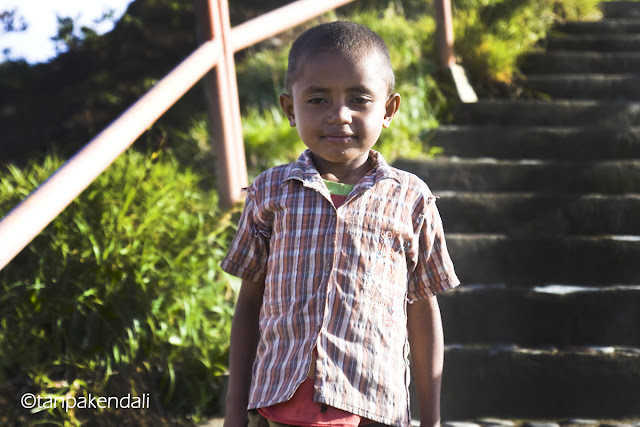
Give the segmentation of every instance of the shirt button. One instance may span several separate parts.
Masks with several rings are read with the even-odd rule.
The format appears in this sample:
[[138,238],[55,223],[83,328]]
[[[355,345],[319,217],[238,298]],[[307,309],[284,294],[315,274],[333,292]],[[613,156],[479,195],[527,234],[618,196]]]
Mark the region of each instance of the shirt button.
[[324,270],[326,274],[329,274],[331,271],[331,266],[332,265],[328,264],[325,266],[325,270]]

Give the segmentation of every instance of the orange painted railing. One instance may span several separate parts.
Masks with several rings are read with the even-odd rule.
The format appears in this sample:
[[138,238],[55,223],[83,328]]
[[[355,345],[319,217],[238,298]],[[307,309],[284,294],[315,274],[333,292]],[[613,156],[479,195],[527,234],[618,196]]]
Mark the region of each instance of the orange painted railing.
[[[209,75],[210,103],[218,163],[219,193],[221,204],[228,206],[240,200],[241,188],[247,186],[247,174],[242,137],[242,132],[234,60],[234,53],[354,0],[300,0],[232,28],[230,26],[227,0],[199,0],[208,13],[204,25],[208,37],[195,51],[81,150],[0,221],[0,270],[4,267],[146,130],[186,92],[215,67],[215,75]],[[434,0],[439,6],[439,32],[447,36],[440,36],[441,48],[447,51],[442,65],[446,66],[452,63],[452,37],[449,0]]]

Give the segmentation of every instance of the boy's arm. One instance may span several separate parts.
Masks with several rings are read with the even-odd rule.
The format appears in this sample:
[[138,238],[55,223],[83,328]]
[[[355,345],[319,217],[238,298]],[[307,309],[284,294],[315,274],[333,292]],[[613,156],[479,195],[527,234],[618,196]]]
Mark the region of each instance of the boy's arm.
[[407,306],[407,312],[408,320],[407,324],[411,354],[412,369],[418,398],[421,418],[421,427],[440,426],[440,395],[444,357],[444,341],[441,317],[436,296],[416,301]]
[[259,283],[243,280],[239,294],[232,323],[230,347],[228,391],[226,397],[226,410],[224,427],[244,427],[248,424],[247,414],[248,398],[252,375],[252,368],[255,358],[259,337],[259,316],[262,304],[264,289],[264,282]]

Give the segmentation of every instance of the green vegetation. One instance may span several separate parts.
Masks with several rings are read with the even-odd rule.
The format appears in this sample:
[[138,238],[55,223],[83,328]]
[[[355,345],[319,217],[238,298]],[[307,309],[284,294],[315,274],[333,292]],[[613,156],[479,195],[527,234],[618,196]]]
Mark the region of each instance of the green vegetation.
[[455,49],[476,87],[482,90],[498,83],[512,84],[513,79],[518,76],[518,66],[523,55],[536,49],[539,40],[544,38],[554,22],[566,20],[593,19],[601,16],[597,7],[601,0],[453,0],[454,15]]
[[[0,274],[0,384],[16,384],[1,390],[1,401],[10,407],[1,411],[0,423],[5,424],[27,417],[28,412],[17,407],[19,391],[51,396],[121,395],[151,393],[156,410],[197,415],[215,408],[218,383],[215,376],[225,371],[234,292],[218,265],[234,232],[233,211],[223,212],[218,209],[215,192],[200,190],[201,176],[188,169],[184,169],[166,152],[147,154],[131,151],[122,156],[75,201]],[[11,166],[1,171],[0,208],[4,213],[54,171],[62,161],[50,156],[42,165],[33,164],[23,170]],[[40,415],[49,420],[75,419],[59,408]],[[78,419],[94,411],[76,411]]]
[[[59,425],[112,425],[134,416],[143,418],[152,425],[188,424],[215,410],[219,391],[217,376],[226,370],[229,331],[237,281],[224,275],[218,266],[234,233],[238,210],[219,211],[212,173],[213,158],[200,88],[196,88],[147,133],[141,147],[122,156],[25,249],[0,275],[0,424],[18,425],[43,421]],[[194,44],[180,29],[192,14],[191,1],[152,0],[145,11],[139,0],[118,25],[142,36],[146,18],[157,24],[173,15],[171,38],[161,37],[153,49],[129,45],[116,33],[109,38],[91,37],[90,44],[74,38],[70,66],[79,63],[80,51],[99,46],[100,63],[118,63],[111,56],[130,50],[136,58],[135,66],[148,66],[146,74],[125,61],[117,76],[62,67],[64,57],[54,64],[55,75],[43,66],[31,67],[24,63],[0,64],[0,95],[42,96],[44,86],[53,88],[56,99],[69,99],[78,121],[64,119],[66,112],[16,101],[18,111],[24,103],[35,111],[29,123],[40,123],[45,131],[32,137],[69,140],[71,145],[82,143],[108,120],[112,111],[121,111],[157,77],[161,54],[179,55],[184,47]],[[439,79],[435,56],[435,24],[429,0],[362,0],[313,22],[343,18],[366,24],[388,41],[402,99],[400,113],[376,146],[390,162],[399,157],[429,156],[438,150],[425,144],[429,131],[448,119],[453,101],[451,88]],[[533,49],[556,20],[597,16],[595,0],[453,0],[457,55],[481,93],[491,93],[494,86],[515,84],[521,55]],[[247,158],[251,178],[270,166],[294,160],[304,147],[276,102],[282,90],[287,51],[299,28],[241,54],[237,66]],[[98,396],[151,393],[151,411],[65,411],[60,408],[31,412],[19,406],[19,396],[27,391],[43,396]],[[5,214],[63,163],[62,156],[50,155],[17,164],[0,165],[0,216]],[[63,75],[68,83],[78,79],[77,89],[58,92],[53,80]],[[20,140],[18,130],[7,131],[9,140]],[[30,80],[46,76],[51,82],[36,84]],[[150,10],[167,3],[166,11]],[[179,39],[180,49],[170,44]],[[152,58],[148,64],[137,58]]]

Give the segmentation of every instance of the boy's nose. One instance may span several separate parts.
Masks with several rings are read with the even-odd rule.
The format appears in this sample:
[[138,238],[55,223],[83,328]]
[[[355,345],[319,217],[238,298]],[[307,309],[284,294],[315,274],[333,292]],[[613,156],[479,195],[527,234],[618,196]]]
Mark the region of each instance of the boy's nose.
[[351,110],[347,106],[343,104],[344,105],[337,105],[331,112],[329,119],[329,123],[341,123],[339,124],[347,123],[351,123]]

